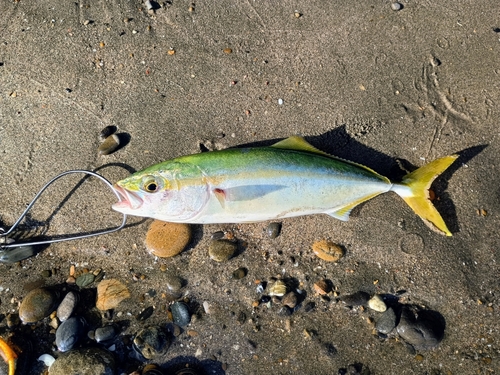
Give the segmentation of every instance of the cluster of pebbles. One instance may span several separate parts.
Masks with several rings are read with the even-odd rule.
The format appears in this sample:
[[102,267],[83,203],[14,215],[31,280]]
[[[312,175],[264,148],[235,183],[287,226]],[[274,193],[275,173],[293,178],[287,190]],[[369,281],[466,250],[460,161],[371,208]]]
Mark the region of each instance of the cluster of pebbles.
[[[142,369],[131,373],[135,375],[161,375],[163,370],[155,366],[143,367],[149,362],[153,362],[165,354],[173,342],[190,323],[193,315],[190,302],[181,291],[185,284],[179,277],[166,274],[164,282],[169,304],[164,324],[160,326],[143,324],[131,337],[123,334],[129,317],[120,312],[113,316],[114,309],[124,300],[131,297],[127,287],[118,280],[104,278],[104,272],[99,269],[92,271],[84,269],[77,273],[72,266],[65,283],[49,287],[36,288],[27,293],[20,304],[18,313],[7,316],[7,325],[14,341],[17,332],[31,326],[33,330],[41,326],[48,327],[54,335],[53,352],[42,355],[38,359],[46,364],[49,375],[96,374],[130,374],[130,369],[121,368],[123,356],[136,359],[136,363],[142,363]],[[435,347],[444,337],[445,321],[439,313],[413,305],[399,303],[399,295],[381,294],[371,295],[363,291],[342,295],[329,279],[320,279],[308,286],[297,280],[280,275],[266,280],[254,280],[256,298],[252,301],[252,308],[275,312],[280,316],[289,317],[301,308],[307,313],[315,308],[316,298],[355,310],[370,311],[376,316],[366,318],[372,326],[374,335],[383,340],[398,336],[414,350],[423,350]],[[189,243],[192,237],[190,225],[167,223],[155,220],[150,227],[145,240],[146,247],[150,253],[158,257],[172,257],[183,251]],[[239,243],[231,232],[214,232],[208,247],[209,257],[216,262],[225,262],[237,255]],[[345,254],[344,248],[328,240],[320,240],[311,245],[313,253],[321,260],[327,262],[338,262]],[[281,223],[270,223],[264,230],[270,238],[276,238],[281,232]],[[139,322],[145,322],[155,311],[151,305],[134,317]],[[241,266],[232,272],[232,279],[239,280],[245,278],[249,271]],[[196,371],[191,368],[183,368],[174,374],[195,375]],[[210,304],[204,301],[203,306],[206,314],[210,314]],[[247,316],[243,313],[238,316],[238,321],[244,322]],[[309,286],[312,293],[311,299],[307,292]],[[196,333],[191,330],[187,330],[188,335]]]

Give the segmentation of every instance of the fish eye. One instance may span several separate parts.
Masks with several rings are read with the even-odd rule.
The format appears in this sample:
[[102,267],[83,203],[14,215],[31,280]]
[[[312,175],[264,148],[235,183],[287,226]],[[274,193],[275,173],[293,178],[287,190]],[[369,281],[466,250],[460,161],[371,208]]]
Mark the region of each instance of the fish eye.
[[143,179],[142,186],[142,190],[143,190],[149,193],[154,193],[161,189],[163,185],[160,179],[156,178],[153,176],[147,176]]

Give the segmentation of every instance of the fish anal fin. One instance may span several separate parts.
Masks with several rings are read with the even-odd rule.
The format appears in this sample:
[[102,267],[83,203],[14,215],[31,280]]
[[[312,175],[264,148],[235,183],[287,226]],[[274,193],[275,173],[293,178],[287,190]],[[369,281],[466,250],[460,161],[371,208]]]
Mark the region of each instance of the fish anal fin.
[[292,136],[272,145],[271,147],[283,149],[300,151],[312,153],[316,154],[350,164],[368,171],[372,173],[385,182],[390,183],[389,179],[379,174],[370,168],[360,164],[341,158],[331,155],[325,152],[318,149],[309,143],[303,138],[299,136]]
[[327,212],[325,213],[339,220],[344,221],[348,221],[351,211],[358,205],[373,198],[382,193],[375,193],[373,194],[372,194],[357,200],[344,206],[339,209],[335,210],[336,211]]

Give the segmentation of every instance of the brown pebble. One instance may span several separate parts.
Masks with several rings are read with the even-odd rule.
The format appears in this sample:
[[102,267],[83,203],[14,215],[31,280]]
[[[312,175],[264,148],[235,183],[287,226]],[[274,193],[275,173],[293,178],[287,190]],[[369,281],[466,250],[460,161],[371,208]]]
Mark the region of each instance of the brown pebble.
[[232,53],[232,49],[230,48],[226,48],[222,51],[226,54],[230,54]]
[[317,294],[321,295],[325,295],[329,293],[332,290],[331,285],[327,280],[323,279],[314,283],[314,289]]
[[232,241],[221,239],[223,240],[211,240],[209,247],[209,254],[210,258],[217,262],[224,262],[228,260],[233,256],[237,249],[237,244]]
[[101,144],[98,149],[98,154],[99,156],[108,155],[114,152],[119,148],[120,144],[120,140],[118,136],[119,135],[113,134],[105,139]]
[[187,331],[187,335],[191,337],[195,337],[198,336],[198,332],[194,330],[190,329],[188,330]]
[[173,55],[177,52],[173,49],[171,49],[167,51],[167,54],[172,56]]
[[330,241],[324,240],[315,242],[312,246],[313,252],[317,256],[321,259],[330,262],[337,262],[343,257],[344,253],[343,249],[339,246]]
[[292,291],[283,296],[281,303],[286,306],[287,306],[292,309],[296,307],[298,301],[297,299],[297,295]]
[[420,354],[418,354],[415,356],[415,360],[420,361],[422,361],[424,358],[424,356]]
[[101,310],[105,311],[117,307],[120,302],[130,297],[130,293],[125,285],[119,281],[115,279],[108,279],[110,280],[105,280],[99,283],[97,287],[97,298],[96,307]]
[[188,224],[170,223],[158,220],[154,220],[150,226],[146,236],[145,245],[149,252],[156,256],[164,258],[167,257],[172,257],[183,251],[191,239],[191,228]]
[[57,302],[57,296],[52,292],[44,288],[39,288],[31,291],[24,297],[19,308],[19,316],[23,323],[34,323],[50,315],[55,309]]

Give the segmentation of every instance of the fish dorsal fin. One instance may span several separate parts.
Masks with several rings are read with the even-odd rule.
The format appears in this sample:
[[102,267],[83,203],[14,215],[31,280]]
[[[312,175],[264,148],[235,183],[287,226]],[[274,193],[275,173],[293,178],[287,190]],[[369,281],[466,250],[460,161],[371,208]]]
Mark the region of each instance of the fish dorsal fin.
[[299,136],[292,136],[287,138],[272,145],[271,147],[290,150],[303,151],[311,153],[314,153],[331,158],[332,156],[327,153],[320,150],[315,147],[309,143],[303,138]]
[[316,154],[340,161],[349,164],[353,165],[366,170],[374,174],[382,180],[388,183],[390,183],[389,179],[379,174],[370,168],[360,164],[341,158],[331,155],[325,152],[318,149],[309,143],[303,138],[299,136],[292,136],[272,145],[271,147],[283,149],[300,151],[312,153]]

